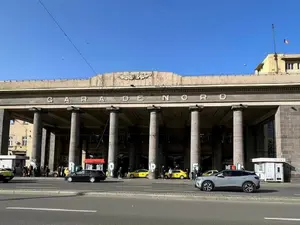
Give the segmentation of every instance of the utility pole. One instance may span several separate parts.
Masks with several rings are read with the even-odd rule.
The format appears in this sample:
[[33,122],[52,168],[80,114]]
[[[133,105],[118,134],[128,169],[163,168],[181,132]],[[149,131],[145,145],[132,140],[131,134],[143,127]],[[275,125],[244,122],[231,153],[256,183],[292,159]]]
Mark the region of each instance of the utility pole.
[[274,24],[272,24],[272,28],[273,40],[274,56],[276,67],[276,74],[278,74],[279,70],[278,61],[278,57],[276,49],[276,39],[275,32],[275,28]]

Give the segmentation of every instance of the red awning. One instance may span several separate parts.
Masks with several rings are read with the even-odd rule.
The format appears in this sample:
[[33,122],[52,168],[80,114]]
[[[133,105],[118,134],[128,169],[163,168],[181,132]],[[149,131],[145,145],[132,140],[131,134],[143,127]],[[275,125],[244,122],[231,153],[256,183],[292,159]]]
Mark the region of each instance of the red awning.
[[85,159],[85,161],[84,162],[88,164],[104,164],[105,162],[105,160],[103,159],[98,159],[93,158],[89,159]]

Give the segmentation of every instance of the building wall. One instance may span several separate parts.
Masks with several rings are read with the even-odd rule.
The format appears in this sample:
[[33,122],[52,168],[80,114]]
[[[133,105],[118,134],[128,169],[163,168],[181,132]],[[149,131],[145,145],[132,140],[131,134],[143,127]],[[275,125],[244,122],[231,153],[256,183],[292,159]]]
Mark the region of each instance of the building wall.
[[296,177],[300,177],[300,106],[279,106],[277,111],[275,115],[275,130],[276,150],[276,154],[278,158],[286,158],[292,167],[292,176]]
[[[32,137],[33,125],[29,123],[25,123],[24,121],[18,120],[11,120],[9,136],[10,138],[8,152],[8,154],[15,155],[25,155],[30,157],[31,155],[32,141]],[[26,143],[22,143],[22,139],[23,137],[27,137],[27,143],[28,144],[24,145]],[[30,162],[31,161],[27,160],[26,165],[28,166]]]
[[[296,73],[300,73],[300,54],[287,55],[283,54],[278,54],[278,73],[280,74],[284,74],[289,73],[287,74]],[[262,75],[266,75],[270,74],[272,75],[277,72],[276,71],[276,61],[274,55],[275,54],[270,54],[263,60],[262,64],[263,64],[262,68],[258,71],[256,71],[257,74]],[[286,65],[287,63],[292,64],[293,64],[293,68],[291,69],[287,69]]]
[[41,89],[48,89],[61,88],[65,89],[84,88],[96,88],[101,87],[105,88],[118,89],[122,87],[127,88],[133,85],[136,87],[147,87],[152,88],[162,86],[172,86],[197,85],[218,85],[257,84],[285,84],[293,82],[300,82],[300,73],[291,75],[285,73],[285,71],[275,76],[271,76],[267,74],[263,74],[259,76],[252,74],[244,75],[246,74],[234,75],[218,75],[196,76],[181,76],[171,72],[148,72],[149,77],[141,79],[124,79],[123,75],[129,72],[120,72],[116,73],[100,74],[90,78],[81,80],[77,79],[63,80],[40,80],[18,81],[0,81],[0,90],[10,90],[17,91],[15,90],[34,89],[38,94]]

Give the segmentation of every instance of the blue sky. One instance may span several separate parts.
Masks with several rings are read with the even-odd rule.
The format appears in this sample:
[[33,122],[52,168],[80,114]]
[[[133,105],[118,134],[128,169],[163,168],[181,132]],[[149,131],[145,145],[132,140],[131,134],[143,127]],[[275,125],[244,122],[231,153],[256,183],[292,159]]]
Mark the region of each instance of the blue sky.
[[[175,72],[182,75],[223,74],[231,74],[252,73],[255,67],[264,57],[268,53],[273,51],[271,23],[275,23],[278,52],[287,53],[300,53],[300,1],[292,0],[209,0],[205,1],[197,0],[107,0],[43,0],[43,2],[88,61],[97,73],[125,71],[146,71],[151,70]],[[83,60],[37,0],[1,0],[0,7],[0,80],[25,79],[50,79],[83,78],[94,76],[93,72]],[[290,40],[289,46],[282,43],[285,38]]]

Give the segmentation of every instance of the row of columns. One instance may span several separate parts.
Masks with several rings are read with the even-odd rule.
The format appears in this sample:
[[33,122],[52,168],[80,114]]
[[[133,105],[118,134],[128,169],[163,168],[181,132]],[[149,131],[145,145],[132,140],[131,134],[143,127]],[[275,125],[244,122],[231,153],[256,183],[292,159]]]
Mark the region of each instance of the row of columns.
[[[149,179],[155,179],[157,174],[156,171],[158,163],[159,125],[158,119],[159,117],[160,108],[155,106],[148,108],[150,113],[149,136]],[[200,113],[203,107],[195,106],[190,108],[191,119],[190,154],[190,170],[193,170],[200,165],[201,154],[200,133]],[[232,106],[233,114],[233,164],[237,164],[244,165],[243,129],[243,106]],[[71,114],[70,140],[69,149],[69,169],[73,170],[75,165],[80,165],[79,159],[80,145],[80,109],[76,108],[70,108]],[[119,108],[112,107],[108,109],[110,112],[108,158],[108,166],[109,176],[112,176],[116,168],[118,145],[118,118]],[[41,109],[36,109],[32,109],[34,113],[33,126],[33,130],[32,151],[31,160],[41,166],[41,155],[43,132]],[[3,124],[5,110],[0,110],[0,128],[2,129],[0,132],[0,141],[1,153],[5,143],[9,143],[4,140],[5,134],[4,130],[5,126],[1,125],[1,120]],[[55,148],[55,134],[51,133],[50,137],[53,141],[50,141],[50,148]],[[55,164],[50,160],[54,161],[54,150],[51,149],[49,157],[49,164]]]

